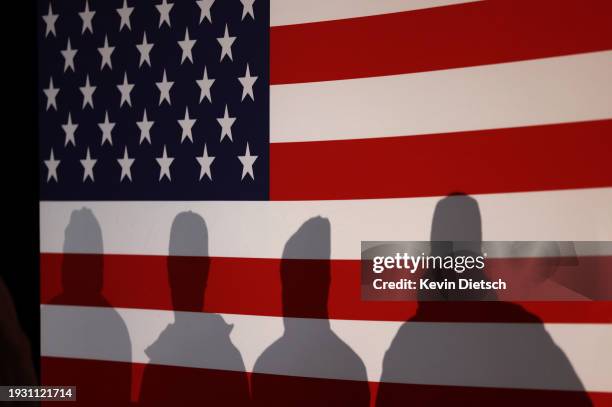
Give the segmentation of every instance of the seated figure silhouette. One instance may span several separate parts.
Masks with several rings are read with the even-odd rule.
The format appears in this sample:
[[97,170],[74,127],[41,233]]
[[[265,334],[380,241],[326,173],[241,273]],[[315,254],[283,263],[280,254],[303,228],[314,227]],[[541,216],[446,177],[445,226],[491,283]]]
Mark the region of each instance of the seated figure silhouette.
[[[103,240],[100,226],[91,209],[83,208],[72,212],[70,221],[65,231],[64,254],[62,265],[62,292],[49,302],[55,305],[68,305],[101,307],[98,311],[103,312],[104,316],[95,320],[83,319],[71,322],[70,329],[44,331],[43,343],[58,344],[63,347],[70,346],[84,354],[113,355],[107,360],[96,360],[56,358],[47,357],[42,364],[42,384],[47,385],[77,385],[77,405],[114,405],[121,406],[130,404],[132,375],[131,360],[131,343],[127,328],[122,318],[102,294],[104,271]],[[57,325],[62,321],[46,320],[42,324]],[[99,337],[99,332],[104,332],[104,339]],[[101,391],[102,387],[113,391]],[[56,318],[51,313],[48,318]],[[109,360],[119,360],[122,362],[114,362]]]
[[[425,405],[503,406],[536,405],[590,406],[591,402],[568,359],[546,331],[540,319],[516,304],[474,300],[495,299],[495,293],[486,291],[474,292],[454,290],[440,291],[434,294],[419,292],[418,308],[414,317],[401,326],[384,357],[382,375],[376,403],[378,407]],[[480,212],[476,199],[457,193],[439,201],[435,209],[431,232],[432,254],[450,255],[460,250],[479,254],[482,237]],[[427,275],[434,279],[441,278],[438,270],[426,270]],[[498,324],[485,321],[501,321],[522,322],[519,324]]]
[[168,263],[168,279],[175,316],[174,322],[168,325],[153,344],[144,351],[150,360],[144,370],[139,399],[140,405],[177,406],[197,405],[206,406],[242,406],[250,404],[248,381],[241,355],[228,336],[232,329],[218,314],[202,314],[209,271],[210,260],[208,256],[208,233],[206,223],[202,217],[192,212],[182,212],[176,216],[171,227]]
[[[251,384],[253,401],[256,406],[369,406],[370,397],[365,367],[358,355],[331,330],[328,318],[327,305],[331,279],[330,272],[330,222],[326,219],[319,217],[306,221],[285,245],[280,273],[282,289],[282,302],[284,317],[284,334],[267,348],[255,363]],[[341,377],[348,380],[336,380]]]

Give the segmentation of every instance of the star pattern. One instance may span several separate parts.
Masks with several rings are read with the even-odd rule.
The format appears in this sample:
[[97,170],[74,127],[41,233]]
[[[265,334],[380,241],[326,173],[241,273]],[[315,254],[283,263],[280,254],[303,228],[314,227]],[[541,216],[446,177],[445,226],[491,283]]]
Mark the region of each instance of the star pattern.
[[232,46],[237,37],[229,35],[228,25],[226,23],[225,28],[224,36],[217,38],[217,40],[221,46],[221,52],[220,61],[224,61],[223,60],[226,55],[229,59],[229,60],[233,60],[232,50]]
[[235,117],[229,117],[228,107],[226,104],[224,114],[223,118],[217,118],[218,123],[221,127],[221,137],[220,141],[223,141],[224,137],[228,137],[230,141],[233,141],[232,135],[232,131],[231,129],[236,119]]
[[240,0],[242,4],[243,8],[242,16],[242,20],[244,20],[247,15],[251,16],[251,17],[254,21],[255,17],[253,7],[255,0]]
[[89,148],[87,148],[86,155],[86,157],[80,161],[83,168],[83,182],[84,182],[88,179],[89,179],[93,182],[95,182],[94,176],[93,169],[97,161],[97,159],[92,159]]
[[178,122],[181,128],[182,128],[181,143],[187,139],[189,139],[193,143],[192,128],[197,120],[189,117],[189,111],[186,107],[185,115],[184,119],[179,119]]
[[128,30],[132,30],[131,29],[130,17],[134,9],[134,7],[128,7],[127,2],[127,0],[124,0],[123,5],[122,7],[116,10],[120,17],[120,24],[119,31],[121,31],[126,26]]
[[159,181],[160,181],[165,177],[167,177],[168,181],[171,181],[170,167],[175,158],[167,156],[166,146],[163,146],[163,152],[162,156],[156,159],[158,164],[160,168]]
[[[237,2],[156,0],[151,6],[131,0],[117,0],[113,3],[97,0],[74,0],[64,3],[56,1],[39,6],[39,39],[42,51],[39,69],[48,81],[40,85],[41,143],[41,198],[62,200],[63,191],[73,191],[70,196],[102,197],[111,185],[124,185],[118,196],[125,194],[135,197],[170,193],[172,185],[194,183],[201,186],[188,189],[201,196],[246,196],[265,197],[268,181],[264,177],[255,182],[255,172],[267,167],[268,119],[267,68],[256,52],[268,41],[269,23],[256,21],[255,0],[241,0]],[[248,188],[248,184],[262,186],[245,194],[226,192],[234,188]]]
[[49,36],[49,34],[56,36],[55,24],[59,16],[58,14],[54,14],[52,8],[51,4],[49,4],[48,13],[47,15],[43,15],[43,19],[46,25],[45,33],[45,37]]
[[75,134],[76,131],[78,127],[78,124],[72,122],[72,120],[70,112],[68,114],[67,123],[63,124],[62,125],[62,129],[64,130],[65,136],[65,141],[64,145],[66,146],[70,143],[74,146],[76,145]]
[[189,38],[189,32],[186,28],[184,40],[178,41],[178,43],[182,51],[181,64],[187,59],[193,63],[192,49],[197,41]]
[[208,22],[212,23],[211,8],[215,0],[197,0],[196,2],[197,4],[200,8],[200,17],[199,22],[202,23],[207,18]]
[[93,19],[95,15],[96,12],[89,9],[89,4],[87,0],[85,2],[85,7],[84,11],[78,13],[82,20],[82,29],[81,33],[83,34],[87,31],[92,34],[93,34]]
[[93,99],[93,94],[96,90],[96,86],[91,86],[90,83],[89,79],[89,75],[87,75],[86,78],[86,82],[84,86],[80,87],[81,92],[83,95],[83,102],[82,106],[83,110],[86,106],[90,106],[93,110],[94,106]]
[[131,168],[132,164],[134,163],[135,159],[129,157],[127,147],[125,147],[123,157],[118,159],[117,160],[121,168],[121,172],[120,181],[123,181],[125,177],[130,181],[132,181]]
[[238,156],[238,160],[239,159],[243,166],[242,175],[241,180],[243,180],[247,174],[254,180],[255,178],[254,174],[253,165],[259,156],[251,155],[249,145],[247,141],[245,154],[242,156]]
[[101,63],[100,69],[102,70],[105,66],[109,66],[107,67],[112,70],[112,63],[111,56],[114,51],[115,47],[113,47],[109,46],[108,40],[108,36],[105,36],[104,45],[103,47],[98,48],[98,50],[102,58]]
[[202,79],[196,81],[196,82],[200,88],[200,97],[199,101],[202,102],[205,97],[208,101],[212,103],[211,88],[216,79],[208,77],[207,69],[205,65]]
[[55,160],[53,149],[51,149],[50,156],[48,160],[44,160],[44,162],[48,170],[47,177],[47,182],[54,178],[55,182],[58,182],[58,177],[57,170],[60,163],[60,160]]
[[139,127],[140,131],[140,139],[139,144],[142,144],[146,140],[151,145],[151,136],[150,131],[155,121],[148,121],[146,109],[144,109],[143,116],[142,120],[137,122],[137,126]]
[[204,143],[204,148],[202,156],[196,157],[197,162],[199,163],[201,168],[200,173],[199,180],[202,180],[205,175],[212,181],[211,166],[215,158],[214,156],[209,156],[207,151],[207,147]]
[[166,72],[164,69],[162,81],[156,83],[160,93],[159,104],[160,106],[165,100],[170,106],[171,104],[170,93],[170,89],[171,89],[174,83],[175,82],[169,81],[167,79]]
[[133,84],[128,83],[127,72],[125,72],[124,75],[124,79],[122,84],[117,85],[117,87],[121,94],[120,106],[121,108],[125,102],[130,108],[132,104],[131,101],[131,92],[135,85]]
[[71,47],[70,38],[68,38],[67,43],[66,49],[62,50],[61,53],[64,58],[64,72],[66,72],[69,68],[74,72],[75,70],[74,59],[76,55],[77,51],[76,49],[72,49]]
[[101,145],[104,145],[105,142],[107,142],[111,145],[113,144],[112,137],[112,131],[115,127],[115,123],[109,121],[109,120],[108,110],[105,114],[105,119],[103,123],[98,123],[98,125],[102,133]]
[[46,110],[49,110],[52,106],[56,111],[57,109],[57,103],[56,99],[59,92],[59,88],[55,88],[53,83],[53,79],[51,76],[50,80],[49,87],[43,90],[47,98],[47,103]]
[[141,43],[136,45],[137,48],[140,54],[139,67],[140,67],[146,62],[149,67],[151,66],[150,53],[154,45],[155,44],[149,43],[147,41],[146,32],[144,32],[143,35],[143,39]]
[[258,77],[256,76],[251,76],[248,62],[246,68],[245,76],[237,78],[241,84],[243,88],[242,96],[241,100],[244,100],[247,95],[254,101],[255,100],[253,90],[253,86]]
[[170,16],[170,12],[175,4],[169,3],[168,4],[167,0],[162,0],[161,4],[156,5],[156,7],[159,13],[159,28],[160,26],[161,28],[162,24],[167,24],[168,27],[171,27]]

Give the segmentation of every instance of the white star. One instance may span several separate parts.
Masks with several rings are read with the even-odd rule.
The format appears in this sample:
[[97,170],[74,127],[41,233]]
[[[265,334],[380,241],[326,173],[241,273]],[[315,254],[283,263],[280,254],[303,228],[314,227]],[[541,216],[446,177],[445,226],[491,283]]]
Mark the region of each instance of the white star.
[[144,32],[143,37],[143,41],[141,44],[137,44],[136,47],[137,47],[140,54],[140,59],[139,66],[140,68],[145,61],[150,67],[151,65],[150,56],[150,52],[153,47],[154,43],[147,43],[146,32]]
[[110,122],[109,119],[108,111],[106,111],[105,116],[105,121],[102,123],[98,123],[99,128],[102,130],[102,136],[101,145],[104,145],[105,141],[108,141],[109,144],[112,145],[112,131],[115,125],[115,123],[114,122]]
[[233,140],[231,130],[231,128],[236,119],[235,117],[229,117],[228,108],[226,104],[225,108],[224,117],[220,118],[216,118],[221,127],[221,137],[220,141],[221,143],[226,135],[232,142]]
[[74,147],[76,145],[75,138],[75,132],[78,126],[78,124],[72,122],[71,115],[69,111],[68,116],[67,122],[66,124],[62,124],[62,127],[65,133],[65,146],[67,146],[69,142],[70,144],[71,142]]
[[192,142],[193,142],[192,133],[192,128],[196,121],[196,119],[191,119],[189,116],[188,108],[186,106],[186,110],[184,119],[179,119],[178,122],[182,129],[181,143],[187,138]]
[[250,175],[253,180],[254,180],[253,164],[259,156],[252,156],[250,153],[249,145],[247,141],[245,156],[238,156],[239,161],[243,164],[242,179],[248,174]]
[[208,21],[212,23],[211,11],[210,10],[215,0],[198,0],[197,3],[201,10],[200,19],[199,23],[200,22],[201,24],[205,17]]
[[206,65],[205,67],[202,80],[195,80],[199,86],[201,90],[200,95],[200,104],[205,97],[212,103],[211,92],[211,87],[214,83],[215,79],[208,77],[207,70]]
[[102,70],[107,64],[112,71],[112,67],[111,56],[114,51],[115,47],[111,47],[109,46],[107,36],[105,36],[104,45],[103,47],[99,47],[98,50],[100,54],[102,57],[101,65],[100,69]]
[[229,36],[228,26],[226,23],[224,35],[225,36],[217,38],[217,40],[222,47],[220,61],[222,61],[227,54],[230,60],[233,60],[231,46],[237,38]]
[[151,143],[151,139],[150,130],[154,123],[154,121],[149,121],[147,117],[146,108],[143,113],[143,117],[142,121],[137,122],[137,124],[141,132],[140,135],[140,144],[142,144],[144,140],[147,140],[150,145]]
[[47,101],[46,110],[48,110],[51,106],[57,111],[56,97],[59,92],[60,89],[54,87],[53,80],[51,76],[50,79],[50,83],[48,88],[43,89],[43,91],[47,97]]
[[171,89],[174,83],[173,81],[167,81],[166,72],[164,69],[163,73],[163,77],[162,82],[157,82],[156,84],[160,92],[159,106],[160,106],[165,99],[170,106],[171,104],[170,93],[170,89]]
[[127,0],[124,0],[123,7],[121,8],[116,9],[116,10],[120,17],[121,18],[119,31],[121,31],[124,26],[127,26],[128,30],[131,30],[130,17],[133,11],[134,7],[128,7],[127,4]]
[[177,41],[182,50],[182,53],[181,64],[186,60],[184,59],[189,59],[193,64],[192,49],[194,45],[195,45],[196,41],[189,38],[188,28],[186,28],[186,31],[184,40],[178,41]]
[[121,94],[120,107],[122,107],[125,101],[131,108],[131,97],[130,93],[134,87],[134,84],[129,84],[128,81],[127,76],[127,72],[125,72],[124,75],[124,80],[122,84],[118,85],[117,86]]
[[48,13],[47,15],[43,15],[42,17],[46,25],[45,37],[47,37],[51,32],[56,37],[55,24],[59,16],[59,14],[53,14],[52,7],[50,3],[49,5]]
[[135,160],[134,158],[129,158],[128,154],[127,147],[125,147],[124,154],[123,158],[117,159],[118,162],[121,167],[121,175],[120,182],[123,181],[124,177],[127,177],[131,182],[132,180],[131,171],[131,167]]
[[86,0],[85,4],[85,8],[83,12],[79,12],[79,16],[81,17],[82,21],[82,34],[87,30],[91,33],[93,34],[93,28],[92,21],[94,16],[96,12],[94,11],[90,11],[88,4],[88,1]]
[[206,144],[204,144],[203,156],[199,157],[195,157],[201,167],[200,175],[199,180],[202,180],[205,174],[212,181],[211,169],[210,167],[216,157],[208,156]]
[[43,160],[48,170],[47,181],[48,183],[52,177],[57,183],[58,181],[57,169],[60,163],[60,160],[55,160],[53,149],[51,149],[50,156],[51,157],[47,160]]
[[91,86],[90,84],[88,74],[86,77],[86,82],[85,86],[80,87],[80,89],[83,95],[83,102],[82,106],[83,110],[86,106],[86,105],[90,105],[92,109],[94,108],[93,101],[93,94],[96,90],[96,86]]
[[242,99],[243,101],[247,94],[254,101],[253,85],[256,81],[258,77],[250,75],[250,70],[248,62],[247,64],[246,71],[244,77],[239,77],[238,79],[243,86]]
[[166,146],[164,145],[162,157],[158,158],[156,158],[157,162],[160,167],[160,172],[159,181],[161,181],[165,175],[167,177],[169,181],[171,180],[170,167],[174,159],[175,158],[169,157],[167,155],[166,150]]
[[243,6],[242,19],[243,21],[245,17],[248,13],[253,19],[254,20],[255,19],[253,7],[255,0],[240,0]]
[[167,3],[167,0],[162,0],[162,4],[156,5],[156,7],[160,15],[159,26],[160,28],[164,22],[170,27],[171,27],[170,18],[170,12],[174,5],[175,4],[169,3],[171,4]]
[[71,47],[70,38],[68,38],[67,43],[67,47],[65,50],[61,50],[61,53],[65,60],[64,68],[64,72],[66,72],[68,68],[72,69],[73,73],[75,71],[74,60],[74,58],[77,52],[77,49],[72,49]]
[[97,159],[93,159],[91,158],[89,148],[87,148],[86,157],[85,159],[81,159],[80,161],[82,165],[84,170],[83,177],[83,182],[85,182],[87,178],[90,178],[94,183],[94,179],[93,168],[97,161]]

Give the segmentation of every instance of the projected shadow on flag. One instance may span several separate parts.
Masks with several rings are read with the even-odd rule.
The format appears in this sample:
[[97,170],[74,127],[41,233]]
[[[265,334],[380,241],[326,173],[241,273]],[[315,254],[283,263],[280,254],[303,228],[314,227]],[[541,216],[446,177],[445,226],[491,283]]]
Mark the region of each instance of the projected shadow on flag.
[[[370,396],[365,367],[358,355],[331,330],[327,309],[331,278],[330,271],[330,221],[317,216],[304,223],[285,245],[280,271],[284,325],[284,334],[267,348],[257,360],[251,380],[252,398],[255,406],[369,406]],[[298,314],[310,318],[297,318]],[[346,380],[333,380],[342,378]]]
[[[175,217],[171,228],[168,263],[168,279],[175,319],[145,351],[150,360],[144,370],[139,399],[140,405],[154,405],[163,406],[178,405],[242,406],[249,404],[248,380],[241,355],[230,339],[232,325],[228,325],[219,314],[202,314],[210,266],[208,254],[208,230],[203,217],[192,212],[182,212]],[[170,364],[182,366],[176,368]]]
[[[401,326],[384,357],[382,375],[376,405],[382,407],[417,405],[515,406],[520,405],[544,405],[589,406],[591,402],[567,357],[552,339],[539,318],[516,304],[500,302],[475,302],[494,293],[486,292],[474,293],[442,292],[436,302],[420,293],[417,312],[413,318]],[[479,252],[482,233],[480,212],[477,200],[462,194],[454,194],[439,201],[435,209],[432,225],[431,236],[433,254],[448,254],[448,243],[434,243],[449,240],[453,245],[467,246],[466,250]],[[493,323],[485,321],[510,321],[511,323]]]
[[[71,354],[73,358],[46,358],[42,366],[42,382],[46,385],[77,385],[77,405],[130,405],[132,375],[131,360],[131,342],[125,322],[103,295],[104,265],[102,230],[91,209],[83,208],[72,212],[69,223],[65,230],[64,253],[61,269],[62,292],[48,303],[52,304],[77,306],[85,304],[93,307],[90,314],[91,318],[82,318],[77,309],[67,307],[59,312],[46,312],[42,318],[43,346],[65,354]],[[90,360],[88,355],[99,355],[101,360]],[[99,337],[99,332],[104,332],[104,338]],[[102,391],[103,387],[112,391]]]

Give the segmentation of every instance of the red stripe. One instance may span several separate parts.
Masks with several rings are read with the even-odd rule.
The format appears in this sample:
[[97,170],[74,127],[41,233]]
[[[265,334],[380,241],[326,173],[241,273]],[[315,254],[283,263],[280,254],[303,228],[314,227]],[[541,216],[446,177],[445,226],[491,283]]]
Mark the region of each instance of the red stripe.
[[[245,376],[249,377],[256,406],[296,406],[295,399],[308,401],[307,395],[313,398],[318,396],[318,403],[309,405],[340,405],[337,403],[350,401],[353,406],[375,406],[379,387],[383,386],[385,393],[403,397],[402,405],[485,405],[489,406],[544,405],[574,405],[568,401],[584,399],[586,395],[595,406],[612,406],[612,393],[508,389],[395,384],[380,384],[376,382],[364,382],[257,374],[164,366],[154,366],[160,380],[157,386],[144,385],[159,402],[147,405],[189,405],[193,403],[200,405],[218,405],[237,406],[245,404],[230,400],[230,396],[243,393]],[[42,357],[42,384],[47,385],[77,385],[77,401],[74,405],[126,406],[135,405],[141,393],[142,378],[147,368],[146,364]],[[377,406],[384,407],[397,404],[381,402]],[[173,402],[166,401],[171,393]]]
[[554,0],[503,0],[505,1],[480,2],[374,16],[286,26],[272,27],[270,35],[271,84],[297,83],[399,74],[506,62],[612,49],[612,25],[609,18],[612,13],[612,2],[605,0],[568,0],[561,2]]
[[[202,296],[194,281],[202,281],[201,271],[197,271],[195,277],[192,270],[200,270],[202,258],[172,258],[175,275],[173,283],[181,303],[173,305],[169,285],[167,256],[117,255],[104,255],[104,276],[93,276],[91,258],[100,256],[70,254],[65,256],[74,271],[67,280],[74,291],[62,294],[62,254],[42,253],[41,258],[41,303],[50,304],[105,306],[93,300],[98,296],[89,295],[86,290],[90,282],[103,277],[104,282],[103,295],[113,307],[211,312],[254,315],[366,320],[406,321],[415,314],[417,302],[379,302],[361,301],[360,262],[355,260],[334,260],[330,262],[331,283],[327,310],[310,299],[323,297],[328,285],[321,285],[316,281],[328,282],[329,276],[313,279],[313,261],[294,260],[284,264],[297,279],[291,297],[294,305],[283,310],[280,277],[281,259],[211,258],[205,306],[187,300],[194,295],[197,299]],[[428,303],[426,321],[453,322],[539,322],[532,314],[545,322],[590,323],[612,322],[612,302],[520,302],[527,312],[517,312],[517,307],[508,307],[501,303],[486,302],[470,303]],[[597,260],[600,268],[603,263],[608,271],[612,268],[612,256],[579,259],[588,268]]]
[[275,200],[318,200],[440,196],[459,191],[469,194],[476,194],[602,187],[612,186],[612,172],[609,168],[609,153],[612,149],[612,120],[463,132],[419,136],[271,144],[270,163],[270,199]]

